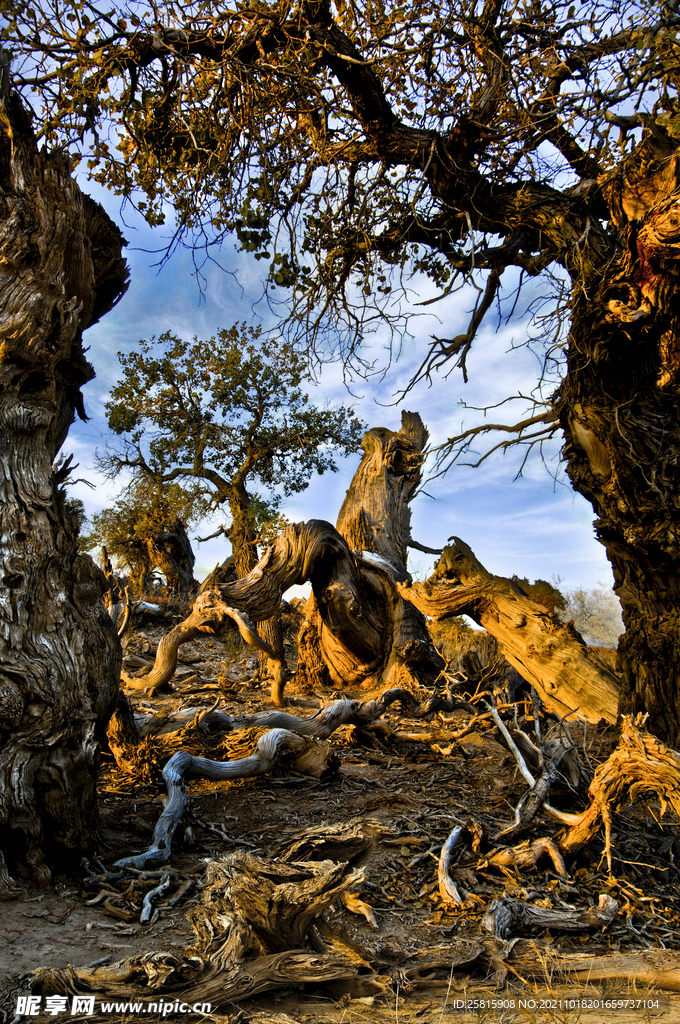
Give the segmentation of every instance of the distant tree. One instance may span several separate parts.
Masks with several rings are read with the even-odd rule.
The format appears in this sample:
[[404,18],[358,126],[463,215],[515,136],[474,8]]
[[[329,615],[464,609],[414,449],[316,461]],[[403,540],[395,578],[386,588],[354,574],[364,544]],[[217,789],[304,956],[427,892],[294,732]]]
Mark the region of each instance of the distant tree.
[[[336,471],[335,454],[349,454],[359,449],[364,426],[349,407],[317,409],[302,388],[311,380],[307,360],[289,341],[263,337],[260,328],[240,323],[224,329],[208,341],[185,341],[169,333],[139,343],[138,351],[119,356],[123,372],[107,406],[109,426],[123,441],[118,449],[111,447],[101,461],[113,476],[126,469],[160,483],[191,481],[201,499],[230,513],[231,525],[222,529],[230,539],[238,576],[246,575],[257,564],[260,529],[276,518],[280,497],[304,491],[313,472]],[[283,652],[280,627],[276,623],[262,624],[259,631],[281,657]],[[256,484],[265,494],[253,491]]]
[[136,479],[115,503],[92,516],[90,532],[82,538],[81,544],[88,550],[101,545],[122,565],[131,578],[134,591],[140,595],[148,585],[152,568],[157,567],[166,577],[168,586],[181,596],[186,596],[193,582],[194,556],[185,530],[200,520],[206,512],[206,501],[193,489],[186,489],[177,484],[165,484],[150,480]]
[[616,647],[620,636],[625,631],[619,602],[611,588],[602,584],[592,589],[577,589],[567,592],[565,604],[558,614],[562,621],[573,621],[576,628],[588,643],[594,646]]
[[[130,467],[137,475],[165,484],[191,480],[197,495],[214,509],[229,509],[231,524],[227,531],[240,577],[248,573],[257,562],[258,525],[274,518],[281,494],[290,495],[305,489],[313,472],[336,471],[335,454],[350,454],[359,448],[364,427],[349,407],[321,409],[312,404],[302,387],[311,380],[307,360],[284,339],[264,339],[259,328],[236,323],[209,340],[187,342],[169,333],[139,343],[138,351],[119,356],[123,372],[107,405],[109,427],[123,440],[119,448],[110,447],[101,462],[113,476]],[[265,495],[253,491],[258,484]]]

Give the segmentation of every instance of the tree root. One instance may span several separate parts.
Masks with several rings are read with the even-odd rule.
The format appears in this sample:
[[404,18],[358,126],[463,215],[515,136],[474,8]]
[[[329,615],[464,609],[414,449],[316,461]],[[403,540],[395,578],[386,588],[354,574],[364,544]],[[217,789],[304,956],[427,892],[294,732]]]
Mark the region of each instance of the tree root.
[[609,873],[612,874],[611,839],[611,806],[619,805],[627,789],[631,801],[643,793],[655,794],[660,802],[662,815],[668,807],[680,819],[680,753],[670,749],[654,736],[641,730],[646,717],[640,716],[635,720],[629,716],[623,716],[619,744],[607,760],[597,768],[588,792],[590,803],[582,814],[572,817],[569,829],[556,837],[562,849],[568,853],[575,852],[591,841],[602,824],[605,832],[605,848]]
[[104,998],[138,998],[142,991],[170,1005],[177,999],[190,1003],[207,1002],[215,1009],[281,987],[340,982],[343,989],[363,994],[385,991],[387,980],[379,978],[367,961],[338,941],[338,949],[328,949],[333,937],[315,930],[315,923],[330,904],[358,887],[364,874],[347,863],[320,862],[290,863],[264,861],[246,854],[236,853],[207,865],[201,904],[187,915],[195,934],[195,944],[180,954],[159,951],[126,958],[114,964],[61,970],[43,968],[34,973],[34,989],[45,994],[95,992]]

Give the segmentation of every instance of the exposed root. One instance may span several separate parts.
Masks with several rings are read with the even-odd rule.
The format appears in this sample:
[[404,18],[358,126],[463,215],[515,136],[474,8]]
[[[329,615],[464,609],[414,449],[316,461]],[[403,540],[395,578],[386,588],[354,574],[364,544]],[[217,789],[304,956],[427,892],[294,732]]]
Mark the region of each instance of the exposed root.
[[[258,741],[254,754],[234,761],[220,762],[193,756],[185,751],[179,751],[170,758],[162,772],[167,792],[166,802],[155,828],[151,847],[143,853],[118,860],[113,866],[123,868],[131,866],[140,869],[165,863],[170,855],[172,837],[187,804],[185,776],[189,774],[209,779],[226,780],[251,777],[266,774],[284,754],[292,754],[294,768],[298,757],[305,755],[310,744],[318,741],[310,740],[284,729],[276,729],[263,734]],[[309,768],[308,759],[304,765]]]
[[590,842],[603,824],[605,833],[605,849],[609,873],[612,871],[611,832],[611,807],[619,804],[627,790],[630,801],[644,793],[654,794],[660,800],[662,816],[668,807],[680,819],[680,754],[668,748],[658,738],[641,730],[645,719],[640,717],[635,721],[629,716],[623,716],[619,744],[607,760],[597,768],[589,790],[590,803],[584,812],[571,823],[569,830],[556,837],[564,852],[574,852]]

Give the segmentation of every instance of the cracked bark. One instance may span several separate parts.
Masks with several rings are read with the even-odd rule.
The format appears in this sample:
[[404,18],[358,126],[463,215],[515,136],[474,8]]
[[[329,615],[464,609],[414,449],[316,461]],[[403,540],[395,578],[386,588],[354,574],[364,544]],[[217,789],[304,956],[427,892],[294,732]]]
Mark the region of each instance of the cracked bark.
[[78,554],[77,527],[68,515],[51,467],[77,411],[84,416],[80,387],[95,375],[83,352],[82,331],[108,311],[126,289],[127,268],[121,257],[122,236],[100,207],[79,191],[63,153],[38,152],[27,115],[11,93],[0,106],[0,347],[0,805],[0,896],[16,894],[15,870],[40,884],[50,883],[50,863],[59,848],[72,850],[89,846],[97,820],[95,784],[100,742],[116,701],[121,660],[120,644],[102,598],[107,580],[89,557]]

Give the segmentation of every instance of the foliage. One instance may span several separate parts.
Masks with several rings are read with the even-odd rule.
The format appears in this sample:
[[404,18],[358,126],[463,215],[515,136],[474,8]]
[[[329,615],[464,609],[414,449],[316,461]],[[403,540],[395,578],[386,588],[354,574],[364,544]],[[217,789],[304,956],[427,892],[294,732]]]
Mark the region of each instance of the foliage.
[[592,4],[545,0],[418,0],[407,7],[397,1],[306,0],[295,6],[264,0],[254,5],[197,0],[141,0],[132,6],[120,1],[7,0],[5,37],[12,51],[14,84],[41,110],[41,137],[85,158],[91,176],[124,197],[132,196],[150,224],[162,224],[167,203],[177,216],[176,243],[219,244],[229,236],[266,267],[272,301],[292,299],[292,320],[308,342],[324,332],[352,349],[371,323],[400,322],[394,302],[411,274],[423,274],[445,293],[481,273],[482,283],[471,333],[435,343],[424,371],[453,360],[463,367],[479,321],[495,300],[508,267],[534,277],[555,264],[577,274],[587,225],[605,212],[597,177],[608,174],[636,137],[635,128],[650,116],[673,132],[679,123],[677,13],[658,0],[605,0]]
[[567,607],[567,602],[564,596],[557,587],[545,580],[537,579],[531,584],[527,578],[523,578],[513,575],[511,580],[532,600],[546,608],[550,612],[558,615]]
[[[114,475],[127,466],[158,481],[192,480],[195,494],[214,509],[227,504],[232,514],[232,544],[241,545],[245,537],[235,538],[234,529],[251,533],[250,543],[268,539],[282,526],[278,506],[281,496],[299,492],[307,486],[312,472],[336,471],[335,453],[349,454],[359,447],[364,427],[349,407],[320,409],[311,403],[302,386],[310,379],[306,360],[288,341],[263,337],[260,328],[237,323],[208,341],[185,341],[168,333],[150,341],[141,341],[136,352],[119,356],[124,374],[113,389],[107,406],[110,428],[123,439],[123,448],[109,453],[104,461]],[[245,490],[256,482],[266,492],[266,497]]]
[[90,533],[81,538],[81,547],[87,551],[105,545],[110,556],[130,575],[137,590],[141,591],[152,566],[147,543],[150,538],[169,529],[178,517],[187,528],[196,524],[206,512],[205,502],[194,488],[185,488],[176,483],[166,484],[139,478],[131,483],[115,504],[92,516]]
[[564,608],[559,614],[563,621],[571,621],[589,645],[616,648],[620,636],[624,631],[620,604],[611,587],[602,584],[592,589],[580,588],[567,592]]

